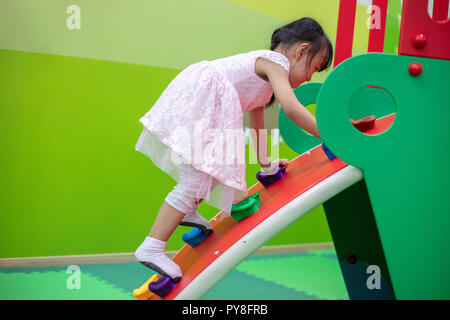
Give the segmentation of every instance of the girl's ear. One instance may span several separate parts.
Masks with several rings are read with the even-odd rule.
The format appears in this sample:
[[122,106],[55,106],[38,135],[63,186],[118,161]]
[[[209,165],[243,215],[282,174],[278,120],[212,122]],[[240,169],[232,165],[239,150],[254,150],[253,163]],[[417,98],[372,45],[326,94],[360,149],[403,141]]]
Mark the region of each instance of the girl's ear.
[[307,51],[309,48],[309,44],[307,43],[302,43],[300,44],[299,44],[296,50],[295,56],[297,61],[301,58],[299,57],[303,57],[305,56]]

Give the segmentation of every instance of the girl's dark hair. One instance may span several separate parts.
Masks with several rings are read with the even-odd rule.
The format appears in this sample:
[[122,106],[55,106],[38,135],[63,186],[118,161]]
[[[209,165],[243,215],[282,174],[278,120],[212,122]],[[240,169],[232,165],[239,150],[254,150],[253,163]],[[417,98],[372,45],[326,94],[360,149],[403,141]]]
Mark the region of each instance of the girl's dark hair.
[[[324,32],[322,27],[312,18],[305,17],[294,21],[275,30],[272,35],[270,49],[273,51],[279,44],[283,44],[286,51],[293,45],[300,43],[309,43],[309,52],[306,64],[309,67],[313,58],[319,52],[324,48],[326,48],[326,57],[325,55],[319,72],[327,69],[331,65],[333,54],[333,48],[331,42]],[[273,104],[275,97],[273,94],[270,101],[266,106],[267,107]]]

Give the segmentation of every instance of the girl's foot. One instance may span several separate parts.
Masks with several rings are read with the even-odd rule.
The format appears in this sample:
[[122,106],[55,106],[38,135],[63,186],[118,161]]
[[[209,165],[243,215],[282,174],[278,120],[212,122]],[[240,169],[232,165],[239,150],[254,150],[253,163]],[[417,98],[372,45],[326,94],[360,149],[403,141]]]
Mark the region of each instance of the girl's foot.
[[138,248],[135,253],[135,257],[144,265],[153,270],[163,275],[171,277],[174,282],[178,282],[182,276],[182,272],[179,266],[175,263],[169,258],[167,256],[164,251],[166,242],[155,238],[147,237],[144,241]]
[[186,214],[184,218],[181,220],[180,225],[200,228],[206,236],[207,236],[213,232],[212,226],[211,226],[210,222],[203,217],[195,210],[193,210]]

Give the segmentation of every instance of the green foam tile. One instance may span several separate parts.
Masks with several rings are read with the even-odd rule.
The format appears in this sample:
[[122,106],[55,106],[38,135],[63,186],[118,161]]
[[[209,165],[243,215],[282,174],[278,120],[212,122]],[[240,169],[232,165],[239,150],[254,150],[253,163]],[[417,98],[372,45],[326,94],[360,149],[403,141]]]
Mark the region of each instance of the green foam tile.
[[151,277],[151,276],[157,273],[138,262],[128,262],[126,263],[102,264],[79,265],[80,269],[85,272],[100,279],[116,286],[128,292],[131,292]]
[[50,272],[12,273],[6,273],[0,272],[0,299],[3,300],[130,300],[134,299],[131,293],[126,292],[115,286],[86,273],[80,273],[80,289],[68,289],[67,285],[67,281],[71,274],[64,271],[56,272]]
[[304,292],[278,285],[273,282],[264,280],[240,271],[232,270],[229,274],[212,288],[201,300],[224,300],[228,299],[239,300],[318,300],[319,298],[313,295],[310,295]]
[[311,254],[323,257],[330,257],[334,256],[337,259],[336,251],[333,249],[329,250],[322,250],[310,251]]
[[259,278],[300,291],[306,292],[308,294],[316,296],[320,299],[328,299],[332,300],[343,299],[349,299],[338,261],[324,257],[309,255],[303,255],[304,256],[273,259],[246,260],[239,264],[236,269]]

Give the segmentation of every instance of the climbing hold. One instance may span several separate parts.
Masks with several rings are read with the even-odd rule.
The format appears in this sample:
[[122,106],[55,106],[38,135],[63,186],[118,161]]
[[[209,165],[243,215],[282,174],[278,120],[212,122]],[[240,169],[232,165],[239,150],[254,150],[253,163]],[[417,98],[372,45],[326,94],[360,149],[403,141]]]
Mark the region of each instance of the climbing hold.
[[188,244],[192,247],[194,247],[201,242],[206,238],[206,236],[203,231],[199,228],[193,228],[192,230],[182,235],[182,240]]
[[138,299],[141,300],[147,300],[153,296],[153,292],[150,292],[148,286],[151,282],[156,281],[158,275],[154,274],[156,275],[152,275],[140,288],[133,290],[133,296]]
[[176,282],[172,280],[169,276],[162,276],[155,281],[149,283],[148,286],[148,290],[162,298],[163,298],[175,287],[176,283]]
[[257,175],[256,176],[259,181],[266,187],[271,184],[275,183],[276,182],[282,178],[286,172],[285,169],[280,166],[279,167],[278,171],[274,174],[270,175],[265,175],[262,171],[258,171]]
[[355,126],[355,128],[362,132],[364,132],[374,128],[375,127],[376,117],[373,115],[357,120],[350,119],[351,123]]
[[326,143],[322,143],[322,148],[325,153],[327,156],[329,160],[331,160],[337,157],[328,149],[328,147],[324,144]]
[[350,255],[347,260],[349,264],[355,264],[357,261],[357,256],[355,255]]
[[424,48],[426,46],[427,40],[426,36],[422,33],[418,33],[414,36],[413,41],[413,45],[418,49]]
[[409,73],[413,76],[417,76],[421,74],[423,70],[422,65],[419,63],[415,62],[410,64],[408,69]]
[[261,203],[261,202],[259,198],[259,193],[254,193],[254,194],[248,197],[237,203],[232,205],[231,214],[231,215],[235,220],[239,222],[241,220],[251,215],[260,209],[258,208]]

